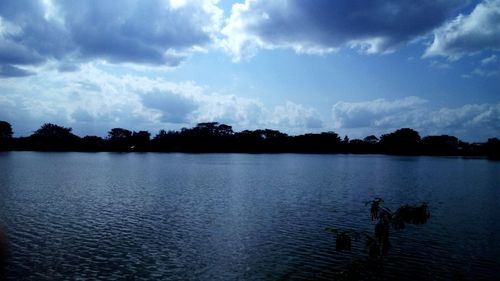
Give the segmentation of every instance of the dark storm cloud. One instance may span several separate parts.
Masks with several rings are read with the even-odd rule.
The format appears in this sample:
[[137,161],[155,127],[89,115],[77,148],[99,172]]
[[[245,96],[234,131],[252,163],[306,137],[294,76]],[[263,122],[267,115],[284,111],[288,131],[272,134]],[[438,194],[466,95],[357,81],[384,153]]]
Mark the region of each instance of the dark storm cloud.
[[59,22],[49,19],[46,9],[41,3],[43,1],[35,1],[17,0],[15,1],[3,1],[0,5],[1,28],[0,39],[0,46],[5,47],[0,49],[0,58],[2,63],[8,63],[6,55],[5,57],[3,50],[10,52],[10,50],[16,50],[10,58],[18,60],[15,62],[9,62],[19,64],[36,64],[42,62],[48,58],[60,58],[72,50],[74,47],[68,39],[68,35],[64,27]]
[[402,43],[407,42],[434,29],[452,16],[456,9],[462,6],[466,1],[462,0],[443,1],[429,0],[418,1],[410,0],[378,0],[368,1],[354,0],[350,1],[332,0],[302,1],[298,0],[278,1],[248,0],[244,4],[233,9],[230,21],[223,31],[229,38],[232,49],[238,51],[252,41],[259,42],[260,47],[292,47],[299,51],[314,52],[348,46],[358,45],[368,52],[382,52],[390,50]]
[[22,65],[37,64],[44,61],[44,58],[37,53],[23,45],[12,41],[0,40],[0,62],[3,64],[17,64]]
[[94,59],[102,59],[116,63],[128,62],[142,64],[176,66],[196,47],[203,47],[210,43],[219,19],[219,11],[210,0],[190,2],[174,8],[168,1],[141,1],[135,0],[113,1],[104,0],[96,1],[37,1],[14,0],[0,2],[0,64],[35,65],[53,59],[64,64],[66,59],[76,59],[82,62]]
[[79,68],[76,64],[66,63],[61,63],[60,65],[59,63],[58,70],[60,72],[73,72],[79,70]]
[[163,64],[176,65],[181,61],[174,56],[164,55],[168,49],[179,50],[184,50],[196,45],[203,45],[210,42],[210,35],[203,30],[204,24],[209,24],[209,20],[200,20],[196,18],[200,16],[200,8],[194,6],[172,10],[163,1],[91,1],[89,5],[89,1],[65,1],[61,3],[61,7],[65,12],[66,26],[71,32],[71,38],[78,45],[83,56],[94,57],[101,57],[114,62],[120,62],[124,61],[153,64]]
[[35,74],[31,72],[14,66],[6,64],[2,65],[0,65],[0,77],[5,77],[3,78],[12,77],[23,77],[32,75]]

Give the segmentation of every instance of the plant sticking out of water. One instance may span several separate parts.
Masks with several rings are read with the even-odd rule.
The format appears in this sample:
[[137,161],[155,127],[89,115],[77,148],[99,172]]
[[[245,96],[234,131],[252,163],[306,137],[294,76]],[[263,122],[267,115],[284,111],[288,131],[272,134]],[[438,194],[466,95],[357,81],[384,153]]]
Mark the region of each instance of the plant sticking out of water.
[[8,252],[7,251],[7,243],[6,238],[2,227],[0,224],[0,280],[4,280],[5,271],[6,269]]
[[405,228],[406,224],[411,224],[420,225],[426,223],[430,216],[427,203],[423,203],[418,206],[408,204],[401,206],[394,212],[393,212],[388,208],[380,206],[384,201],[380,198],[375,198],[374,200],[366,202],[366,205],[371,205],[370,209],[372,221],[377,221],[373,235],[367,235],[366,247],[368,251],[370,258],[382,259],[387,254],[390,247],[389,236],[391,227],[397,230]]
[[[430,216],[427,203],[422,203],[419,205],[405,205],[401,206],[394,212],[388,208],[383,206],[384,200],[379,197],[365,203],[366,206],[370,205],[370,215],[372,221],[376,221],[373,233],[363,232],[351,230],[341,230],[330,228],[326,229],[336,235],[336,251],[351,250],[352,245],[352,241],[365,240],[365,247],[368,253],[369,261],[374,261],[381,265],[390,248],[390,232],[391,228],[398,230],[404,229],[407,224],[421,225],[426,223]],[[360,262],[358,259],[347,271],[342,273],[343,276],[355,276],[359,275]],[[353,265],[357,269],[353,271]],[[343,279],[353,280],[349,278],[342,278]]]

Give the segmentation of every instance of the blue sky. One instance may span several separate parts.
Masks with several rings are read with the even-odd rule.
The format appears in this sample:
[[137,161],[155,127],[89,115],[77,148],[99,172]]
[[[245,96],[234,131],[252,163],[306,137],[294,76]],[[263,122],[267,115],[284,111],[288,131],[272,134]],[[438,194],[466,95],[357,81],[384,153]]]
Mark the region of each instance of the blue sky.
[[106,135],[111,128],[120,127],[132,130],[148,130],[154,135],[161,129],[178,129],[192,126],[199,122],[216,121],[232,125],[235,130],[270,128],[293,134],[309,132],[332,131],[354,138],[387,133],[403,127],[415,128],[423,135],[450,134],[467,141],[482,141],[500,134],[500,0],[474,1],[461,0],[431,1],[380,0],[366,1],[317,0],[313,1],[289,0],[266,1],[262,0],[219,1],[213,0],[148,0],[101,1],[13,0],[0,2],[0,119],[11,123],[17,136],[28,135],[46,122],[72,127],[77,135]]

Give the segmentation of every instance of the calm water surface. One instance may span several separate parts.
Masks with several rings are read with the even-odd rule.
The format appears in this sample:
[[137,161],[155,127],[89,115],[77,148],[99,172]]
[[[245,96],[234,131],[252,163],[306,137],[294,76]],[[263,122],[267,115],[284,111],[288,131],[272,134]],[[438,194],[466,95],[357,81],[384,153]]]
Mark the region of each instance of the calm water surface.
[[175,154],[53,153],[12,152],[0,154],[0,220],[5,228],[11,253],[8,263],[7,278],[13,280],[56,280],[95,279],[118,280],[305,280],[330,279],[354,259],[366,257],[361,243],[350,252],[335,252],[335,237],[325,231],[326,227],[372,231],[373,227],[365,201],[377,196],[384,198],[388,207],[396,208],[403,203],[429,202],[431,214],[429,222],[422,226],[411,226],[391,234],[393,246],[385,263],[384,279],[397,278],[411,280],[439,280],[443,279],[494,280],[500,275],[500,163],[477,159],[471,160],[459,158],[279,154],[275,155],[223,154]]

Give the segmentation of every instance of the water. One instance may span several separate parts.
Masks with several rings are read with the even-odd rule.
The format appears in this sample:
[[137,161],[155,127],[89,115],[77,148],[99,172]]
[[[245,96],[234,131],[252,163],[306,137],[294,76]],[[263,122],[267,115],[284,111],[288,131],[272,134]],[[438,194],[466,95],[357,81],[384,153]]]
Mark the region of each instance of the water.
[[326,227],[372,231],[373,227],[365,201],[377,196],[384,198],[388,207],[396,208],[403,203],[429,202],[431,217],[427,224],[391,233],[392,247],[385,262],[383,279],[397,278],[411,280],[493,280],[500,275],[500,224],[497,215],[500,204],[500,163],[479,159],[469,160],[460,158],[322,155],[179,154],[59,153],[10,152],[0,154],[0,220],[4,225],[11,253],[8,263],[7,278],[13,280],[56,280],[95,279],[118,280],[329,280],[354,260],[366,257],[362,243],[355,243],[352,252],[336,252],[334,235],[324,231]]

